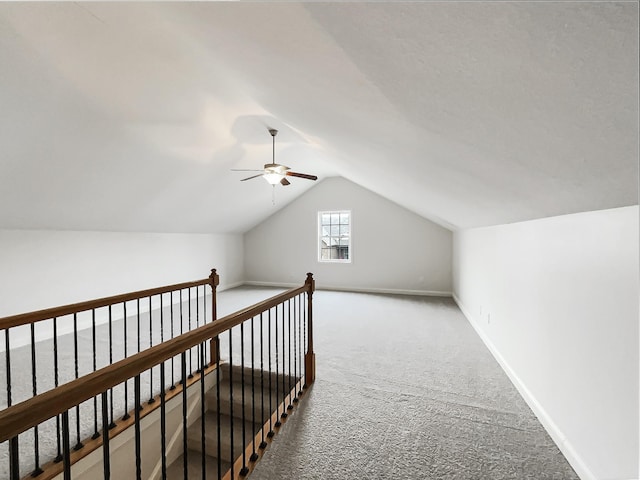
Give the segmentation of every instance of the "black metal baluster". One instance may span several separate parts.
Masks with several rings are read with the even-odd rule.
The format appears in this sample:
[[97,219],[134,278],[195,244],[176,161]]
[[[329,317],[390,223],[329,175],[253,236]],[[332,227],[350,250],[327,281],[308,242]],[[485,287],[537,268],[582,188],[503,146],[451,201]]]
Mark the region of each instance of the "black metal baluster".
[[[292,332],[291,309],[291,301],[289,300],[287,301],[288,307],[288,331],[287,335],[288,341],[289,360],[288,367],[288,386],[289,404],[287,408],[289,410],[293,410],[292,382]],[[294,314],[295,312],[295,299],[294,301]],[[294,383],[293,389],[295,389],[295,385]],[[295,333],[294,335],[294,342],[295,340]],[[295,348],[294,350],[294,356],[295,354]]]
[[142,409],[141,404],[141,396],[140,373],[134,377],[134,391],[135,405],[140,406],[140,408],[136,408],[134,412],[135,445],[135,454],[136,476],[136,480],[141,480],[142,476],[141,467],[141,424],[140,426],[141,417],[140,410]]
[[[196,310],[196,330],[199,326],[199,299],[198,286],[195,287],[196,291],[196,298],[195,302]],[[198,367],[196,371],[196,372],[201,373],[203,368],[203,364],[201,361],[201,354],[200,350],[201,348],[201,344],[199,344],[197,349]]]
[[285,313],[284,303],[282,303],[282,418],[287,418],[287,407],[284,405],[287,401],[287,397],[289,394],[289,390],[287,390],[287,378],[288,372],[284,373],[287,366],[287,352],[286,343],[288,338],[286,334],[286,330]]
[[[152,305],[152,297],[151,295],[148,297],[149,301],[149,348],[153,347],[153,328]],[[153,366],[149,370],[150,388],[149,392],[150,398],[149,396],[148,404],[153,404],[155,401],[154,395],[153,380]]]
[[255,333],[254,322],[256,317],[252,317],[251,320],[251,390],[252,412],[252,453],[250,457],[250,462],[255,462],[259,457],[256,451],[256,426],[255,391],[255,339],[254,337]]
[[[265,439],[265,428],[267,417],[265,416],[264,387],[264,377],[265,373],[264,368],[264,327],[263,314],[261,311],[260,316],[260,378],[261,400],[261,442],[259,446],[260,449],[264,450],[267,446]],[[269,417],[270,419],[270,412]]]
[[[92,351],[93,357],[92,365],[94,373],[97,369],[97,360],[96,321],[95,309],[92,309]],[[93,397],[94,419],[94,432],[91,438],[96,439],[100,437],[100,434],[98,430],[98,424],[97,401],[97,396]]]
[[[171,339],[175,338],[174,337],[174,320],[173,299],[173,291],[170,292],[170,306],[171,328]],[[175,377],[175,365],[174,367],[175,355],[171,359],[171,379],[172,386],[171,384],[170,390],[175,390],[176,386]]]
[[161,385],[162,387],[160,393],[160,416],[161,438],[161,479],[166,480],[167,476],[166,449],[166,389],[164,388],[165,382],[165,362],[160,363],[160,373]]
[[[35,324],[33,321],[30,325],[31,341],[31,352],[32,374],[32,391],[34,398],[37,394],[37,375],[36,360],[35,337]],[[39,463],[40,459],[39,444],[39,429],[37,424],[33,429],[34,431],[34,455],[35,469],[30,476],[34,477],[44,472],[40,467]]]
[[[108,326],[109,348],[109,365],[113,364],[113,348],[112,313],[112,305],[108,305]],[[115,428],[116,425],[114,419],[114,407],[113,392],[113,388],[109,389],[110,411],[110,422],[108,428],[110,429]]]
[[233,354],[232,327],[229,331],[229,405],[230,427],[230,446],[231,476],[232,480],[234,477],[234,466],[235,462],[234,451],[234,440],[233,401]]
[[[58,357],[58,346],[57,323],[57,319],[55,316],[53,319],[53,338],[54,360],[54,387],[57,388],[59,384]],[[61,419],[60,415],[56,415],[56,432],[57,454],[54,460],[54,462],[58,463],[63,460],[61,440],[60,434],[61,430]],[[9,406],[11,405],[9,402]]]
[[[126,301],[123,304],[123,323],[124,325],[123,330],[124,358],[128,358],[128,349],[127,344],[129,339],[127,329],[128,329],[127,318],[127,306]],[[129,420],[130,416],[128,408],[128,388],[129,380],[124,381],[124,410],[125,412],[121,420]]]
[[7,384],[6,388],[7,398],[7,405],[8,407],[12,406],[12,392],[11,369],[10,330],[9,328],[5,328],[5,352],[6,372]]
[[[200,372],[200,385],[201,429],[201,462],[202,474],[201,476],[202,480],[206,480],[206,440],[205,419],[206,421],[205,412],[205,381],[204,368]],[[201,344],[200,353],[200,360],[202,366],[204,363],[204,344]]]
[[286,325],[287,327],[286,315],[287,311],[285,307],[286,305],[286,300],[281,304],[282,310],[282,317],[281,321],[282,333],[282,405],[283,413],[282,417],[283,419],[287,417],[287,405],[286,405],[288,393],[288,380],[287,378],[288,374],[287,368],[289,359],[287,347],[287,334]]
[[[79,377],[78,349],[77,324],[77,313],[74,313],[73,317],[74,337],[74,356],[75,374],[75,378],[78,379]],[[80,406],[76,404],[76,436],[77,442],[75,446],[74,445],[74,450],[80,450],[84,446],[81,441],[80,434]]]
[[139,353],[141,349],[141,328],[140,307],[140,298],[136,299],[137,315],[137,353]]
[[187,420],[187,385],[186,352],[181,352],[181,373],[182,377],[181,381],[182,385],[182,411],[183,415],[182,422],[183,444],[183,479],[188,480],[188,442],[187,427],[188,429]]
[[107,392],[103,392],[101,395],[102,411],[102,426],[103,424],[102,434],[103,446],[102,444],[103,456],[103,472],[105,480],[110,479],[110,449],[109,444],[110,440],[109,435],[109,429],[105,427],[109,424],[108,412],[108,401]]
[[[204,368],[213,364],[213,360],[211,357],[210,346],[210,342],[204,342],[205,354],[205,362],[203,368]],[[207,321],[207,317],[206,306],[207,303],[206,298],[206,285],[202,286],[203,293],[202,298],[203,304],[202,309],[203,321],[203,325],[206,325]],[[209,361],[206,361],[208,357]]]
[[10,470],[10,480],[20,480],[19,455],[19,449],[18,436],[14,436],[9,441],[9,448]]
[[242,415],[242,468],[240,471],[240,475],[245,476],[249,473],[246,460],[246,421],[245,412],[246,408],[245,393],[245,364],[244,341],[244,321],[240,325],[241,340],[240,344],[241,352],[241,393]]
[[[10,473],[11,480],[20,480],[19,457],[19,450],[18,435],[9,440]],[[6,387],[7,397],[7,407],[12,406],[12,394],[10,346],[10,328],[5,328],[5,351],[6,373],[7,389]]]
[[[138,298],[136,299],[137,315],[137,353],[141,352],[141,326],[140,303],[140,299]],[[143,407],[141,402],[141,398],[139,395],[136,399],[134,394],[135,406],[135,410],[142,410]],[[134,379],[134,384],[136,383]],[[135,389],[135,384],[134,388]]]
[[276,434],[273,430],[273,423],[272,394],[272,380],[273,374],[271,368],[272,351],[271,326],[271,309],[269,309],[268,314],[268,363],[269,387],[268,391],[269,399],[269,409],[268,413],[269,417],[269,431],[267,434],[267,438],[271,438]]
[[302,379],[302,375],[304,360],[303,354],[302,331],[302,301],[303,299],[302,294],[298,296],[298,343],[299,365],[300,387],[298,390],[298,396],[303,394],[302,386],[303,384]]
[[[164,324],[163,301],[163,295],[161,292],[160,297],[160,344],[164,344]],[[161,372],[160,385],[160,390],[159,394],[163,398],[166,387],[165,382],[164,369],[165,365],[165,361],[161,362],[160,374]],[[163,457],[163,461],[165,460]]]
[[[188,331],[192,331],[192,324],[191,301],[191,286],[188,289],[188,321],[189,327]],[[193,346],[189,350],[189,373],[188,378],[191,379],[193,378],[193,363],[192,359],[193,355]]]
[[282,358],[282,406],[283,408],[281,418],[283,419],[287,418],[286,407],[286,398],[287,394],[286,387],[286,377],[285,368],[287,364],[286,353],[285,336],[285,304],[284,302],[281,304],[282,308]]
[[297,338],[297,331],[296,324],[297,320],[298,304],[299,296],[294,297],[293,318],[293,348],[294,370],[293,380],[294,384],[293,391],[293,402],[298,404],[297,384],[298,386],[298,374],[297,363],[298,359]]
[[[163,295],[161,292],[160,297],[160,344],[164,343],[164,324],[163,303]],[[160,389],[164,389],[164,384],[162,384]]]
[[275,427],[278,428],[281,426],[279,406],[280,404],[280,396],[279,388],[280,384],[279,361],[279,342],[278,333],[279,335],[278,309],[276,305],[275,310],[276,317],[275,320],[275,365],[276,373],[275,371],[276,394],[276,420]]
[[[179,294],[180,306],[179,312],[180,314],[180,332],[181,336],[184,332],[183,307],[183,290],[181,289]],[[180,384],[184,384],[184,380],[186,379],[186,376],[182,376],[180,380]],[[182,365],[181,367],[181,368],[185,365]]]
[[68,410],[62,413],[62,433],[63,455],[63,460],[64,480],[71,480],[70,440],[70,433],[69,414]]
[[[221,416],[220,407],[221,409],[220,400],[220,372],[221,368],[218,360],[216,367],[216,412],[217,420],[216,424],[217,428],[217,458],[218,480],[222,480],[222,471],[221,467],[222,463],[221,448]],[[218,347],[218,355],[219,353],[219,345]]]

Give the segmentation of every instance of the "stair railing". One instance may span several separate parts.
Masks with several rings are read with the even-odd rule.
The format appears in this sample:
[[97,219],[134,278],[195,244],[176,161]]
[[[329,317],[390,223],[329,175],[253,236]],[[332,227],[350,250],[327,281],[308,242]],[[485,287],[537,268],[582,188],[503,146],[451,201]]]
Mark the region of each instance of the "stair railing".
[[[200,280],[140,291],[7,317],[0,319],[0,358],[4,355],[4,361],[0,363],[0,381],[6,385],[6,396],[0,395],[0,410],[57,387],[186,332],[212,321],[208,311],[215,312],[218,275],[212,269],[210,277]],[[53,450],[56,462],[62,461],[61,417],[56,417],[55,422],[34,426],[31,433],[33,449],[32,453],[22,452],[23,465],[26,458],[33,458],[32,476],[36,477],[43,472],[41,458],[50,458]],[[74,431],[73,450],[88,453],[85,448],[86,438],[97,439],[100,435],[98,428],[99,418],[98,399],[94,398],[89,402],[75,407],[70,428]],[[126,382],[108,392],[109,429],[116,429],[118,422],[128,422],[133,401],[133,382]],[[143,394],[147,402],[153,403],[160,389],[158,383],[158,369],[148,371],[143,380]],[[193,349],[187,353],[189,375],[200,368],[197,351]],[[171,375],[174,380],[179,372],[174,358],[170,365]],[[208,347],[205,355],[208,362],[215,353]],[[57,439],[52,443],[49,438],[55,434]],[[0,467],[8,465],[0,460]],[[207,285],[212,288],[207,295]]]
[[[71,478],[71,465],[90,451],[103,447],[102,477],[111,478],[110,440],[118,433],[133,424],[135,432],[135,472],[126,478],[167,478],[169,447],[166,413],[168,402],[177,397],[182,399],[182,478],[190,477],[188,453],[192,447],[188,432],[193,416],[189,410],[188,390],[199,389],[201,479],[212,469],[206,443],[217,436],[217,472],[208,478],[237,478],[248,473],[287,414],[298,400],[298,396],[315,380],[312,326],[312,298],[315,285],[310,273],[304,284],[221,319],[216,319],[216,290],[219,280],[214,270],[208,279],[1,319],[0,326],[5,332],[8,391],[7,398],[8,407],[0,412],[0,445],[8,445],[11,480],[18,480],[26,472],[37,478],[52,478],[61,472],[65,480]],[[196,302],[188,301],[188,327],[185,334],[185,316],[180,316],[181,335],[164,337],[164,327],[160,327],[160,341],[155,343],[153,329],[149,333],[149,346],[127,356],[127,335],[124,341],[124,357],[96,370],[80,376],[75,364],[75,379],[40,393],[34,388],[34,396],[18,403],[12,402],[10,387],[11,354],[9,329],[46,320],[53,321],[53,344],[56,344],[56,319],[64,315],[73,315],[74,350],[78,349],[78,331],[77,318],[79,311],[92,311],[95,319],[95,309],[107,307],[109,315],[104,325],[111,336],[113,330],[112,305],[124,303],[123,322],[127,321],[126,303],[145,297],[159,296],[159,313],[162,324],[166,310],[175,307],[163,305],[163,296],[187,290],[190,297],[192,288],[196,289]],[[160,444],[152,472],[143,471],[141,418],[160,408]],[[58,456],[43,469],[38,454],[39,427],[48,423],[58,442]],[[228,367],[230,439],[229,447],[223,447],[221,437],[224,424],[221,418],[221,402],[226,401],[220,389],[224,381],[220,368],[225,360]],[[79,406],[93,403],[94,433],[83,454],[77,425],[82,413]],[[18,440],[33,430],[36,453],[32,461],[35,468],[25,467]],[[241,428],[234,426],[233,393],[234,374],[241,377]],[[124,392],[124,415],[118,428],[114,428],[113,392]],[[212,291],[210,319],[207,323],[206,294],[200,294],[197,289],[210,284]],[[216,405],[217,431],[213,432],[207,422],[207,407]],[[206,385],[215,376],[214,401],[205,399]],[[146,376],[149,384],[149,401],[143,401],[143,380]],[[241,451],[234,452],[234,433],[242,436]],[[276,397],[264,393],[267,381],[270,386],[276,385]],[[31,326],[30,350],[34,352],[36,337]],[[149,324],[153,325],[153,302],[149,299]],[[191,307],[196,308],[195,325],[191,324]],[[247,411],[245,399],[251,394],[251,412]],[[72,447],[72,431],[75,425],[77,445]],[[223,468],[223,456],[230,460],[230,469]],[[92,338],[96,338],[96,327],[91,323]],[[127,396],[132,382],[133,402]],[[110,335],[108,341],[110,352],[114,345]],[[270,408],[265,418],[267,400],[274,409]],[[245,382],[245,375],[251,375],[250,385]],[[135,316],[140,317],[141,308],[136,308]],[[257,403],[262,406],[256,419]],[[152,387],[155,378],[157,394]],[[261,400],[256,400],[258,388]],[[250,330],[250,341],[245,340]]]

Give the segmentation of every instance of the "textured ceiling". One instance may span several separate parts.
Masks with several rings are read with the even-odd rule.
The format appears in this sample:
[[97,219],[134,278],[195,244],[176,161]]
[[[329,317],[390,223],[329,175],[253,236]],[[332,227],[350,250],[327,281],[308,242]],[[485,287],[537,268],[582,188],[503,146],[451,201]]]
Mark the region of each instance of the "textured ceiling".
[[276,162],[322,177],[340,175],[450,229],[497,224],[561,214],[629,205],[638,203],[638,4],[595,2],[281,3],[2,3],[0,12],[0,228],[22,228],[178,232],[244,232],[314,184],[294,178],[290,187],[276,187],[276,207],[271,204],[272,188],[261,179],[240,183],[241,174],[231,168],[258,168],[271,161],[271,139],[266,128],[277,127]]

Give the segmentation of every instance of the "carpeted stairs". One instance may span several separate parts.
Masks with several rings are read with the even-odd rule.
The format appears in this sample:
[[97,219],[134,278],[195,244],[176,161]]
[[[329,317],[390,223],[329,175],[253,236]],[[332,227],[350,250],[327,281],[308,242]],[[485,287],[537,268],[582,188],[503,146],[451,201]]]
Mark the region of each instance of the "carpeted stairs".
[[[260,446],[262,439],[261,429],[286,395],[282,389],[283,384],[287,387],[294,384],[294,379],[257,370],[252,374],[251,368],[244,368],[244,375],[241,367],[235,366],[230,369],[228,364],[223,364],[220,369],[219,401],[216,385],[206,393],[206,408],[204,425],[205,433],[205,448],[204,455],[206,478],[217,478],[220,471],[223,477],[231,468],[233,463],[243,459],[243,451],[245,456],[242,464],[249,466],[260,456],[263,450]],[[188,428],[188,448],[186,458],[189,479],[201,479],[203,458],[202,453],[202,421],[199,415]],[[170,480],[184,478],[184,455],[180,455],[168,468],[166,477]],[[266,426],[263,439],[268,440],[268,432],[271,427]],[[220,446],[218,446],[218,421],[220,425]],[[275,415],[271,423],[275,430]],[[237,462],[233,474],[239,470]],[[284,407],[280,406],[279,413],[283,412]]]

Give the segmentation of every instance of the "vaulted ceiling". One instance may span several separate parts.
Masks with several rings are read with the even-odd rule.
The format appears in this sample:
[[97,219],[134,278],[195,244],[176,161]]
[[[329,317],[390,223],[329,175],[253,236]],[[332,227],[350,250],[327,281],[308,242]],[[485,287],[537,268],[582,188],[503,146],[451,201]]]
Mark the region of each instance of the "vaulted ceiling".
[[292,179],[292,186],[271,188],[262,178],[240,183],[243,174],[230,169],[258,168],[272,160],[269,128],[277,128],[276,160],[298,171],[346,178],[448,228],[467,228],[638,203],[638,3],[536,2],[209,3],[58,3],[2,2],[0,12],[0,228],[25,228],[172,232],[244,232],[314,185],[308,180]]

